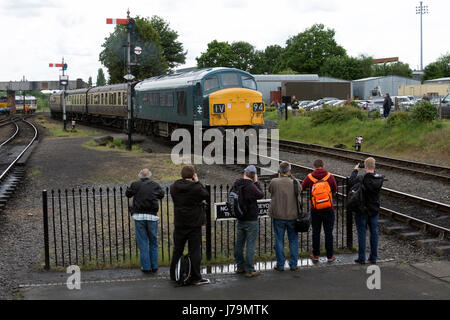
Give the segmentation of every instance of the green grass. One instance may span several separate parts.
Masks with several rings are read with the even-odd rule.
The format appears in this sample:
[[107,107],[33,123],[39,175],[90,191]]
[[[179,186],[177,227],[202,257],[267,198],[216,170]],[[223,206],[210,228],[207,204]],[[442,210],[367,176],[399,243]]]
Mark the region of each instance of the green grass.
[[264,119],[277,121],[280,132],[280,139],[294,140],[328,146],[334,146],[338,144],[343,144],[349,149],[354,149],[355,136],[362,135],[363,139],[362,151],[408,158],[425,161],[429,158],[445,165],[450,165],[450,121],[446,120],[436,120],[432,122],[420,122],[412,120],[404,121],[387,121],[383,119],[367,119],[362,120],[355,118],[338,122],[332,121],[315,125],[309,116],[290,117],[286,120],[277,120],[276,112],[267,112]]

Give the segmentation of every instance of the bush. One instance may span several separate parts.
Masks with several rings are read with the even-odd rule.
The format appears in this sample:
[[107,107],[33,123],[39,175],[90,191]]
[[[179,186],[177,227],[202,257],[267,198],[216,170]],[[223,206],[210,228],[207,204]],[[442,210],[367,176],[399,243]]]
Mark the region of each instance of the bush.
[[415,120],[422,122],[431,122],[436,119],[438,118],[438,110],[437,106],[432,104],[427,101],[423,100],[419,102],[412,108],[412,118]]
[[411,117],[409,113],[405,111],[400,111],[392,113],[391,113],[387,119],[387,125],[390,126],[395,126],[407,123],[408,122],[411,120]]
[[315,111],[311,112],[311,120],[314,127],[321,124],[332,123],[340,123],[348,121],[356,118],[362,121],[367,119],[366,113],[353,106],[329,107],[325,105],[322,109]]
[[379,110],[373,110],[368,113],[368,117],[371,119],[377,119],[381,118],[381,115]]

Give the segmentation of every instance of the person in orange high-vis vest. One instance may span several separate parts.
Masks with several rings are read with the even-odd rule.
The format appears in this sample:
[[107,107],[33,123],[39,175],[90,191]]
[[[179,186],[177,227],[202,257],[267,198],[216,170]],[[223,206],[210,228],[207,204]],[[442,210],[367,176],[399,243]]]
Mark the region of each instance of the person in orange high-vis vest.
[[314,171],[306,176],[302,184],[302,189],[311,189],[311,216],[312,222],[313,252],[311,255],[312,260],[316,263],[319,259],[320,251],[320,236],[322,225],[325,233],[325,245],[328,262],[333,262],[335,258],[333,250],[333,235],[334,219],[333,196],[337,191],[337,185],[333,175],[323,168],[324,165],[322,160],[318,159],[313,163]]

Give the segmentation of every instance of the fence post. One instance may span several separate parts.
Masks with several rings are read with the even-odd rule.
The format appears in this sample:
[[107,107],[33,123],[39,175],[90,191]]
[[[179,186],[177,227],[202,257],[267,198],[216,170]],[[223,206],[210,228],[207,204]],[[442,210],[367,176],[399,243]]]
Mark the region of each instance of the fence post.
[[344,199],[344,204],[343,202],[344,209],[346,212],[346,216],[347,224],[346,222],[347,240],[347,249],[352,250],[353,246],[353,218],[352,213],[350,210],[346,210],[346,206],[346,202],[348,197],[348,194],[350,190],[349,185],[349,178],[347,177],[345,181],[345,187],[344,185],[346,197]]
[[211,186],[207,184],[206,188],[209,194],[209,197],[207,201],[206,210],[206,255],[207,261],[210,261],[212,257],[212,247],[211,230],[212,226],[211,219]]
[[45,257],[45,265],[44,269],[47,270],[51,269],[50,268],[49,249],[49,241],[48,220],[48,207],[47,190],[43,190],[42,194],[43,206],[43,217],[44,237]]

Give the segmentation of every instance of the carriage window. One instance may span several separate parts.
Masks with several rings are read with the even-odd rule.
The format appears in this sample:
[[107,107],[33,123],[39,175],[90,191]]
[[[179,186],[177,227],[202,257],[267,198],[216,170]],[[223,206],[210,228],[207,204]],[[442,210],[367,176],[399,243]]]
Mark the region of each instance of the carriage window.
[[114,93],[113,96],[113,104],[116,105],[117,101],[117,93]]
[[186,115],[187,113],[186,103],[186,99],[185,92],[183,91],[178,91],[177,94],[177,110],[178,114],[182,115]]
[[225,73],[221,74],[222,86],[224,87],[228,87],[232,86],[234,87],[239,86],[239,80],[238,75],[239,74],[227,72],[229,73]]
[[127,93],[123,93],[123,105],[127,105]]
[[204,90],[206,91],[218,88],[219,87],[218,80],[217,76],[211,76],[213,77],[206,78],[204,82]]
[[243,86],[245,88],[256,90],[256,83],[252,77],[248,76],[245,75],[241,77]]
[[118,95],[118,105],[119,105],[123,104],[121,102],[121,92],[119,92]]

